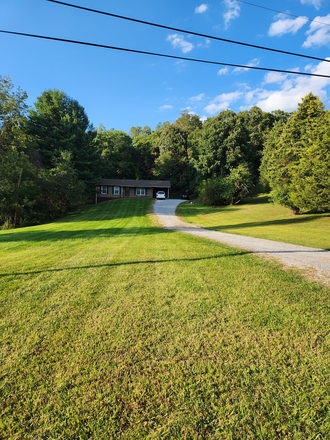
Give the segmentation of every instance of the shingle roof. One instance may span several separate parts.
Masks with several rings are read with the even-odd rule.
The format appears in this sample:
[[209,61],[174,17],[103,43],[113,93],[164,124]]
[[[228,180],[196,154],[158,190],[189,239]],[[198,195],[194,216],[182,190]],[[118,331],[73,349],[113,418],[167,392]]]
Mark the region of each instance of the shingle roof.
[[95,185],[113,186],[136,187],[145,187],[170,188],[171,186],[170,181],[160,180],[139,180],[119,179],[102,179]]

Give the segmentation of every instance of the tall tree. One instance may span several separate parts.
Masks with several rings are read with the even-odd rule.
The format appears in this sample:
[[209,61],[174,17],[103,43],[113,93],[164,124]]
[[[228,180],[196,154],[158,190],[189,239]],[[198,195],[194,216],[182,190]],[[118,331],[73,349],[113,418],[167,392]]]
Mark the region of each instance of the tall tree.
[[22,151],[18,151],[17,147],[9,147],[5,150],[0,151],[0,225],[4,224],[8,227],[15,227],[22,223],[22,219],[25,223],[29,223],[31,216],[31,211],[36,203],[40,195],[40,189],[37,182],[37,169],[31,164],[28,156]]
[[249,134],[250,150],[250,154],[249,161],[251,162],[253,169],[253,174],[258,177],[260,165],[261,164],[262,152],[267,138],[276,121],[285,119],[285,116],[289,117],[288,113],[277,111],[271,113],[263,112],[259,107],[255,106],[248,110],[239,113],[238,116],[243,118],[245,126],[248,130]]
[[271,195],[274,202],[290,207],[296,212],[311,210],[323,211],[330,208],[330,192],[329,179],[330,169],[329,112],[325,112],[322,102],[315,96],[310,93],[300,103],[297,111],[293,113],[286,125],[275,125],[273,134],[266,143],[261,169],[264,180],[268,181],[272,190]]
[[24,140],[25,142],[24,134],[21,128],[26,116],[26,112],[28,107],[26,103],[27,96],[26,92],[19,88],[15,91],[10,77],[6,76],[4,77],[0,76],[0,149],[4,150],[10,146],[16,146],[22,150],[24,147]]
[[101,177],[100,173],[101,159],[96,149],[93,141],[96,136],[96,132],[90,123],[83,107],[75,100],[71,98],[62,91],[55,89],[44,91],[41,96],[37,98],[34,109],[30,109],[28,113],[29,117],[25,129],[29,140],[29,144],[40,153],[42,160],[42,165],[47,168],[51,168],[54,161],[61,156],[61,152],[66,151],[71,151],[72,163],[77,172],[78,178],[86,184],[86,188],[93,192],[95,182]]
[[183,130],[177,125],[168,125],[163,128],[158,139],[159,156],[155,161],[154,176],[160,179],[169,179],[173,188],[183,190],[190,189],[191,182],[195,182],[195,171],[193,166],[191,163],[191,151],[188,146],[188,132]]
[[40,188],[40,196],[36,204],[39,219],[50,219],[58,217],[65,214],[69,210],[84,203],[85,184],[78,180],[78,174],[73,165],[72,160],[72,153],[67,151],[61,151],[59,156],[54,159],[52,168],[48,169],[44,168],[38,173],[38,181]]
[[135,137],[139,136],[146,137],[152,133],[152,132],[149,126],[142,127],[138,126],[134,127],[131,127],[129,134],[132,139],[134,140]]
[[219,115],[208,119],[203,125],[202,130],[198,131],[195,142],[197,142],[198,156],[194,161],[194,164],[200,177],[200,180],[211,177],[223,177],[230,174],[231,169],[238,167],[241,163],[247,163],[250,167],[251,148],[248,129],[244,123],[244,119],[230,110],[226,110],[219,113]]
[[176,119],[173,125],[179,128],[183,131],[189,134],[197,129],[199,129],[202,127],[202,123],[198,115],[192,114],[189,113],[188,110],[184,110],[183,112],[182,110],[180,117]]
[[111,129],[112,130],[107,130],[101,125],[98,130],[96,139],[95,141],[98,152],[100,153],[103,160],[103,164],[106,175],[109,178],[135,179],[137,175],[137,161],[136,152],[131,137],[123,131]]

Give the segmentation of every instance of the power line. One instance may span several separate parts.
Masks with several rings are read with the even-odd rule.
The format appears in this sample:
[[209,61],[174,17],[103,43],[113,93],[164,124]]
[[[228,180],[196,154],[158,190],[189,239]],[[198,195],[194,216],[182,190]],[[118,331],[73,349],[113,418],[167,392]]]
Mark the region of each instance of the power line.
[[78,9],[113,17],[134,22],[147,25],[165,29],[197,36],[224,42],[255,48],[289,55],[311,59],[315,60],[320,61],[330,62],[330,60],[325,59],[287,51],[261,46],[251,44],[222,38],[209,35],[181,29],[159,24],[145,21],[128,17],[106,12],[71,4],[56,0],[46,0],[46,1],[67,6]]
[[328,23],[321,22],[307,17],[299,16],[293,14],[280,11],[270,8],[255,4],[241,0],[236,0],[237,2],[251,6],[267,10],[281,14],[286,15],[304,20],[306,21],[313,22],[327,26],[330,26],[330,24]]
[[63,42],[102,48],[134,53],[149,55],[168,58],[186,61],[190,61],[208,64],[216,65],[233,67],[245,69],[250,69],[262,71],[278,72],[281,73],[326,78],[330,78],[330,75],[317,74],[313,73],[301,72],[287,70],[268,68],[245,65],[243,65],[205,60],[191,58],[151,52],[113,46],[105,45],[100,44],[60,38],[38,35],[24,33],[4,30],[0,30],[0,33],[23,36],[41,39]]

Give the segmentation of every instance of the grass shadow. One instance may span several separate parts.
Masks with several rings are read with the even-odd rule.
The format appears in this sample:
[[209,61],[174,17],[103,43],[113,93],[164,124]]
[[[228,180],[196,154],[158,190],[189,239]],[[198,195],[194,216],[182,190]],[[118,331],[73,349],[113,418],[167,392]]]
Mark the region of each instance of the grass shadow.
[[189,258],[176,259],[156,260],[132,261],[94,265],[78,266],[59,268],[54,268],[22,272],[10,273],[0,273],[0,277],[13,276],[28,275],[39,274],[47,272],[61,272],[67,270],[77,270],[95,268],[111,267],[115,267],[129,265],[152,264],[164,263],[179,262],[192,262],[197,261],[218,259],[223,258],[240,256],[251,253],[250,251],[237,250],[231,253],[211,256],[207,257]]
[[78,221],[105,221],[120,218],[142,217],[145,216],[149,208],[150,204],[152,204],[152,199],[120,199],[116,200],[112,200],[93,205],[86,205],[79,208],[66,217],[55,220],[54,223],[67,223],[76,222],[78,216]]
[[0,243],[21,242],[44,242],[49,241],[53,242],[65,240],[75,240],[101,238],[107,239],[122,236],[129,236],[144,235],[146,236],[173,232],[165,229],[154,227],[130,227],[126,228],[115,228],[93,229],[66,230],[58,231],[41,231],[37,230],[33,231],[16,230],[15,233],[4,233],[0,234]]
[[[283,219],[266,221],[252,222],[248,222],[236,224],[213,226],[210,228],[206,228],[209,229],[219,231],[230,229],[251,228],[263,226],[280,225],[278,226],[289,225],[293,225],[307,223],[315,220],[319,218],[324,218],[325,216],[321,215],[314,214],[309,216],[290,218],[292,219]],[[326,217],[330,217],[330,216],[326,216]]]

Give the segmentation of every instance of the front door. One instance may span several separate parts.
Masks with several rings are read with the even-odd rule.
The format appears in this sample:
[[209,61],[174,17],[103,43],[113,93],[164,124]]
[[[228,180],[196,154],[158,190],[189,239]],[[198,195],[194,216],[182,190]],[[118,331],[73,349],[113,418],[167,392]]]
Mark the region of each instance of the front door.
[[130,195],[130,188],[125,188],[125,197],[129,197]]

